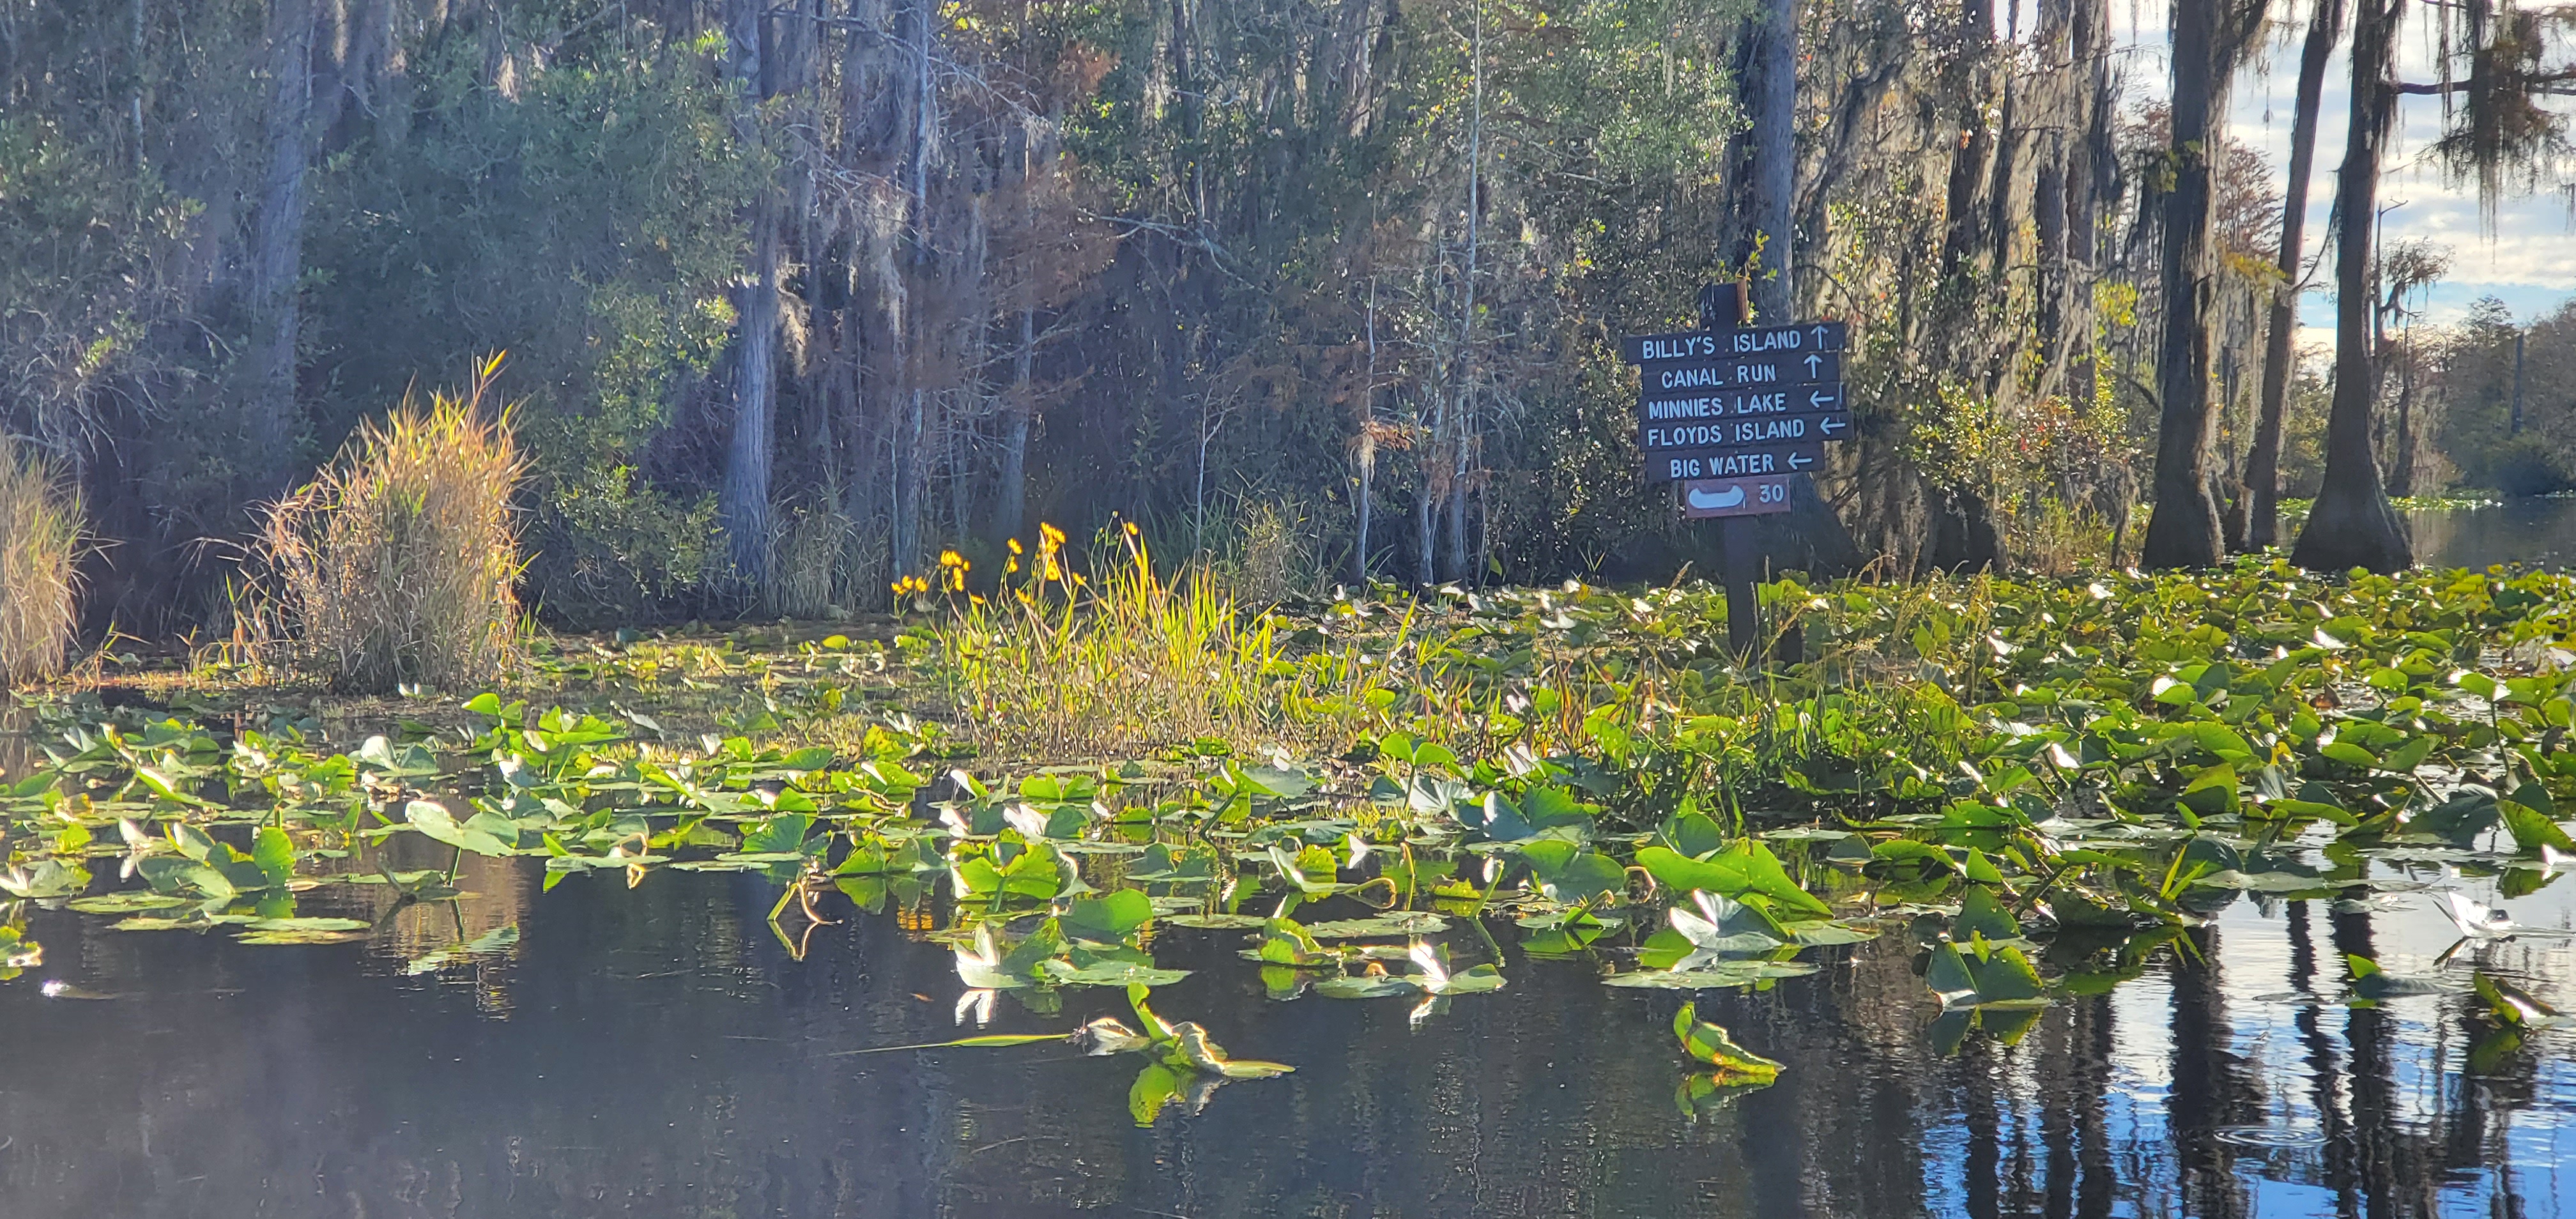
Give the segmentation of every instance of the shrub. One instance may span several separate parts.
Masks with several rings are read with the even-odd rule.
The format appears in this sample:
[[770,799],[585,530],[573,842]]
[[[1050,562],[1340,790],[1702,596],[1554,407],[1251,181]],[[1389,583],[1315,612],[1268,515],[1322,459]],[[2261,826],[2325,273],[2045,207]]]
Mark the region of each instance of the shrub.
[[76,560],[82,529],[82,507],[77,492],[32,445],[0,434],[0,684],[47,678],[63,671],[75,627]]
[[412,681],[450,689],[486,685],[517,662],[520,613],[514,587],[522,567],[510,500],[524,470],[504,410],[487,414],[481,405],[498,358],[481,369],[470,392],[461,397],[435,393],[425,410],[409,398],[383,423],[363,425],[335,464],[269,510],[257,546],[257,581],[246,601],[246,633],[258,663],[309,672],[343,689],[381,691]]
[[2497,445],[2487,458],[2489,485],[2505,496],[2538,496],[2565,490],[2571,485],[2569,476],[2545,442],[2534,435],[2515,436]]

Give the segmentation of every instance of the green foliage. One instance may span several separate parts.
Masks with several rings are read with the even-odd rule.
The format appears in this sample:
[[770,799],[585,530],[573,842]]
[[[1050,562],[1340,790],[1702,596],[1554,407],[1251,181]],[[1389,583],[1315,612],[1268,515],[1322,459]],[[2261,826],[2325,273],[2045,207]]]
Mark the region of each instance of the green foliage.
[[345,419],[470,353],[508,348],[531,476],[536,591],[551,611],[579,619],[647,613],[710,575],[712,507],[702,486],[662,490],[641,470],[649,449],[674,423],[682,390],[711,371],[736,322],[723,285],[738,272],[746,242],[735,217],[767,166],[764,154],[733,139],[727,93],[683,47],[615,46],[532,73],[514,94],[480,84],[480,50],[455,39],[413,66],[408,126],[380,129],[332,161],[318,180],[309,260],[339,270],[307,291],[321,347],[340,354],[327,419]]

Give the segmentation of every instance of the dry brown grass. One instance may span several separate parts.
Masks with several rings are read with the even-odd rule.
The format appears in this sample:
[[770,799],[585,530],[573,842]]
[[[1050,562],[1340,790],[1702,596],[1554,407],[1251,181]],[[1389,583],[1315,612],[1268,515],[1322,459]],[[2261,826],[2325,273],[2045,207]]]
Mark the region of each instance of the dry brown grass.
[[504,677],[518,665],[521,615],[514,588],[522,567],[510,498],[525,469],[510,430],[507,410],[485,411],[483,401],[498,359],[481,369],[469,393],[433,395],[425,409],[409,398],[383,423],[363,425],[333,466],[270,509],[257,542],[252,586],[241,600],[242,636],[260,667],[293,669],[349,690],[384,691],[409,682],[447,689],[482,688]]
[[0,685],[39,680],[61,674],[68,660],[75,629],[76,562],[81,542],[83,511],[78,492],[43,455],[21,440],[0,434]]

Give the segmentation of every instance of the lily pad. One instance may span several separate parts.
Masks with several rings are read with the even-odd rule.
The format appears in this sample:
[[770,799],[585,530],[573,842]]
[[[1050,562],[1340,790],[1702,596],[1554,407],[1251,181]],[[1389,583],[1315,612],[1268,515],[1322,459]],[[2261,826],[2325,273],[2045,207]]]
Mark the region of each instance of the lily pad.
[[1134,985],[1161,986],[1176,983],[1188,977],[1191,971],[1155,967],[1122,960],[1102,960],[1078,967],[1068,960],[1050,958],[1039,963],[1039,972],[1060,985],[1077,986],[1123,986]]
[[1366,999],[1412,995],[1420,993],[1420,988],[1411,979],[1394,975],[1374,976],[1340,976],[1316,981],[1312,988],[1315,994],[1338,999]]
[[1782,1064],[1755,1054],[1736,1043],[1724,1027],[1696,1019],[1696,1003],[1685,1003],[1676,1015],[1673,1028],[1685,1051],[1692,1057],[1710,1066],[1719,1083],[1767,1084],[1776,1080]]
[[126,891],[116,893],[76,898],[66,903],[69,909],[90,914],[129,914],[156,910],[181,908],[199,904],[185,897],[140,891]]
[[1820,971],[1817,965],[1800,962],[1729,960],[1709,963],[1687,971],[1667,970],[1640,970],[1612,975],[1602,980],[1604,985],[1627,988],[1685,990],[1745,987],[1782,978],[1805,976]]
[[1925,978],[1947,1008],[2011,1006],[2046,1006],[2045,989],[2034,967],[2015,945],[1995,946],[1977,938],[1964,948],[1952,942],[1935,947]]
[[325,917],[282,917],[256,919],[245,925],[251,931],[261,933],[313,932],[340,932],[368,930],[372,924],[356,919]]
[[236,942],[251,945],[312,945],[353,943],[370,939],[370,933],[366,931],[332,930],[276,930],[272,931],[248,931],[236,937]]
[[1164,925],[1198,929],[1221,930],[1250,930],[1262,928],[1269,921],[1263,916],[1243,914],[1217,913],[1213,914],[1176,914],[1163,916],[1159,921]]
[[1400,911],[1369,918],[1325,921],[1306,925],[1307,932],[1319,940],[1433,934],[1445,931],[1450,925],[1449,919],[1437,913],[1424,911]]
[[2384,971],[2375,960],[2347,953],[2345,959],[2350,975],[2348,984],[2355,998],[2369,1002],[2442,993],[2458,989],[2435,977],[2390,974]]

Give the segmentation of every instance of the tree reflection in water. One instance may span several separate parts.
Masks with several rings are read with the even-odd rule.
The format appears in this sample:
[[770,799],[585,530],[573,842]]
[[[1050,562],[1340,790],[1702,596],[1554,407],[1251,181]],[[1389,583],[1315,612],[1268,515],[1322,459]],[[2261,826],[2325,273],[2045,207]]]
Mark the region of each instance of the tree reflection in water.
[[[1125,1110],[1131,1066],[1046,1047],[833,1058],[839,1050],[956,1038],[953,954],[881,916],[824,928],[797,962],[758,926],[772,893],[738,878],[668,874],[639,889],[573,885],[536,900],[537,872],[498,867],[470,875],[463,927],[484,925],[476,903],[510,904],[525,922],[516,953],[413,979],[360,945],[273,952],[38,913],[49,973],[118,999],[50,1002],[29,986],[0,989],[12,1051],[0,1091],[0,1190],[11,1216],[1057,1215],[1088,1212],[1190,1215],[2276,1216],[2518,1215],[2576,1150],[2556,1128],[2576,1104],[2563,1033],[2550,1032],[2473,1076],[2465,995],[2344,1007],[2343,953],[2422,962],[2441,950],[2415,915],[2332,914],[2303,902],[2233,908],[2110,993],[2061,997],[2011,1046],[1981,1032],[1944,1057],[1926,1033],[1934,1009],[1904,936],[1824,953],[1825,971],[1759,991],[1705,992],[1700,1011],[1785,1068],[1776,1084],[1687,1118],[1671,1099],[1688,1067],[1671,1045],[1670,1016],[1686,996],[1601,988],[1584,962],[1509,959],[1510,987],[1411,1026],[1406,1003],[1273,1002],[1238,966],[1234,933],[1163,931],[1157,959],[1198,973],[1155,996],[1236,1050],[1297,1065],[1294,1076],[1234,1085],[1139,1130]],[[1045,1032],[1120,1009],[1114,990],[1067,990],[1061,1014],[1039,1016],[1001,999],[990,1032]],[[2480,950],[2558,1002],[2568,946],[2513,943]]]

